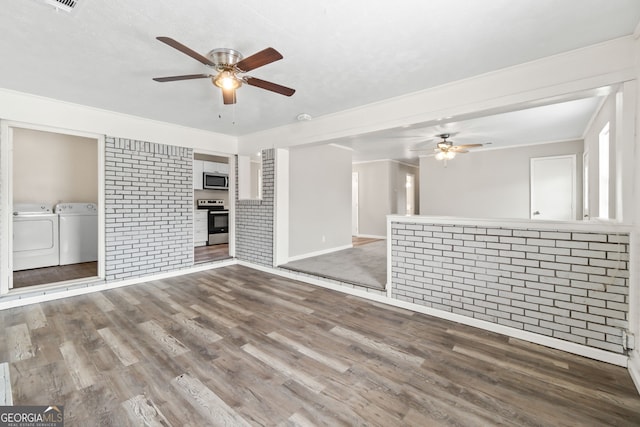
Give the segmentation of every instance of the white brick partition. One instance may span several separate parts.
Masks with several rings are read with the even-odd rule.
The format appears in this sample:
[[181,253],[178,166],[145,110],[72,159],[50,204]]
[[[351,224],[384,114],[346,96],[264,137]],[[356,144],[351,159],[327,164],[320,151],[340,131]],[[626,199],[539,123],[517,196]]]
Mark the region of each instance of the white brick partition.
[[389,220],[391,237],[391,263],[388,294],[392,298],[485,321],[616,353],[623,354],[622,336],[628,325],[629,229],[620,226],[593,224],[466,220],[438,218],[391,216]]
[[106,238],[105,269],[107,281],[138,277],[191,267],[193,263],[193,225],[192,149],[120,138],[106,137],[105,170],[105,234]]
[[[274,252],[274,206],[275,184],[275,149],[267,149],[261,151],[262,167],[262,200],[239,200],[237,185],[235,195],[235,212],[236,238],[235,255],[238,260],[244,261],[265,266],[273,266]],[[236,183],[238,177],[236,160]]]

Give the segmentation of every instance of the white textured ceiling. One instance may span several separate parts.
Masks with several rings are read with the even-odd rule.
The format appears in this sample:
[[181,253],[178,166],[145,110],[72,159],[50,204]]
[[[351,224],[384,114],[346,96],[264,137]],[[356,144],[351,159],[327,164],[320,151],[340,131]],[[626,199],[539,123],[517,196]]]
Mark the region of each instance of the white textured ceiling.
[[[72,13],[57,12],[42,0],[3,1],[0,17],[0,87],[114,111],[232,135],[241,135],[294,122],[299,113],[321,116],[596,43],[631,34],[640,18],[640,0],[442,0],[364,1],[249,0],[234,2],[203,0],[79,0],[79,7]],[[280,51],[285,58],[249,73],[254,76],[297,89],[296,94],[289,98],[246,85],[238,90],[238,104],[224,107],[219,91],[206,79],[164,83],[152,82],[152,77],[204,72],[204,65],[154,39],[158,36],[169,36],[203,54],[216,47],[234,48],[248,56],[270,45]]]
[[558,102],[511,111],[459,120],[443,120],[432,123],[424,123],[402,128],[393,128],[346,138],[336,139],[329,142],[353,149],[353,161],[368,161],[384,159],[394,159],[416,164],[420,155],[433,155],[435,146],[441,139],[436,135],[451,134],[450,140],[456,145],[481,143],[483,147],[471,149],[473,151],[536,144],[568,141],[582,139],[589,123],[604,100],[606,89],[602,93],[582,98]]

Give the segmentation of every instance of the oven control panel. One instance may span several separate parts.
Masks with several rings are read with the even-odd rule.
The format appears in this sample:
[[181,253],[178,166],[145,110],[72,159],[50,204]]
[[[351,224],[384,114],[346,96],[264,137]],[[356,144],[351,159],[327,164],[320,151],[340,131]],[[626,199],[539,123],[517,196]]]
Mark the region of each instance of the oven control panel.
[[224,200],[218,199],[198,199],[197,202],[197,207],[200,208],[207,208],[214,207],[223,208],[224,206]]

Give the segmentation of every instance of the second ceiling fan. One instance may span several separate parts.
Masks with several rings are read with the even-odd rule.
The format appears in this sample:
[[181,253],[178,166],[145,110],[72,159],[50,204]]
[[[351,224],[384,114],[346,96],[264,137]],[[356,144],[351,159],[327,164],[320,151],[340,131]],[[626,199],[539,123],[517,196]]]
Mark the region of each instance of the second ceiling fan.
[[434,149],[435,153],[435,158],[438,160],[450,160],[454,158],[457,153],[467,153],[469,148],[483,147],[483,144],[478,143],[474,144],[453,145],[453,142],[447,140],[451,135],[447,133],[436,135],[443,140],[439,142]]
[[222,90],[224,104],[236,104],[236,91],[243,83],[287,96],[292,96],[296,90],[281,85],[246,75],[240,75],[283,58],[279,52],[270,47],[245,58],[236,50],[225,48],[214,49],[204,56],[173,39],[168,37],[156,37],[156,39],[172,47],[211,68],[211,73],[195,74],[152,78],[158,82],[166,82],[205,78],[211,78],[214,85]]

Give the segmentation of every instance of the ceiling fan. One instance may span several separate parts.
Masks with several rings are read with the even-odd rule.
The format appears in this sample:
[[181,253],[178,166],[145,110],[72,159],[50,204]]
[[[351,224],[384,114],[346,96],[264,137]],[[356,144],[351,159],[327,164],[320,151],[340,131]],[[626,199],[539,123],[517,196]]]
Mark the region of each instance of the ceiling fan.
[[[439,141],[434,149],[435,155],[436,160],[445,160],[443,161],[452,160],[459,153],[465,153],[469,152],[468,148],[469,149],[483,146],[484,144],[477,143],[475,144],[471,144],[453,145],[453,142],[447,139],[452,135],[448,133],[444,133],[435,136],[442,139],[442,141]],[[421,149],[416,151],[422,151]]]
[[195,74],[152,78],[158,82],[166,82],[205,78],[211,78],[214,85],[222,90],[224,104],[236,104],[236,91],[243,83],[287,96],[292,96],[296,90],[281,85],[246,75],[240,75],[284,58],[279,52],[270,47],[245,58],[237,50],[226,48],[213,49],[205,57],[170,37],[155,37],[160,41],[195,59],[210,68],[210,72],[199,74]]
[[453,142],[447,140],[450,136],[450,134],[445,133],[436,136],[442,138],[442,141],[438,142],[436,148],[433,150],[436,152],[435,157],[438,160],[450,160],[454,158],[457,153],[467,153],[469,148],[474,148],[483,146],[483,144],[475,143],[477,144],[471,144],[453,145]]

